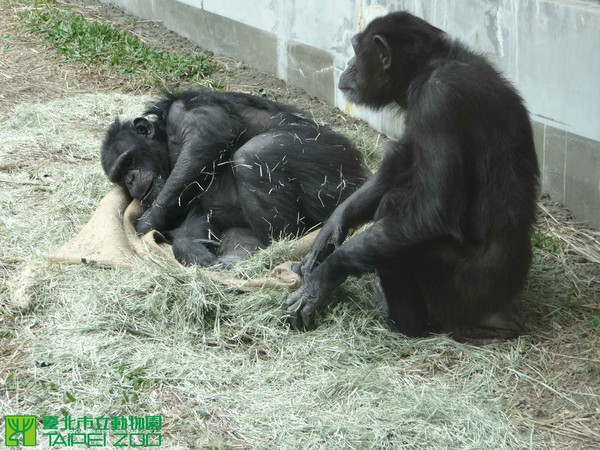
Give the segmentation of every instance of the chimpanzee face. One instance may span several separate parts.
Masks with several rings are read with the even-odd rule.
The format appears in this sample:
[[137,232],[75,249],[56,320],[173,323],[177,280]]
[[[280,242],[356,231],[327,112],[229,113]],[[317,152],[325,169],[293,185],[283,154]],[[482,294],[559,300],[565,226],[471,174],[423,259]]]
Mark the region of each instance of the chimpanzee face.
[[415,17],[405,13],[398,13],[376,19],[370,23],[364,31],[354,36],[351,42],[356,56],[351,59],[339,80],[339,88],[351,102],[377,108],[393,103],[406,107],[409,87],[416,74],[420,72],[433,48],[432,43],[445,33],[440,30]]
[[379,35],[372,35],[367,30],[352,37],[352,44],[355,55],[349,62],[347,67],[340,77],[338,86],[350,102],[380,108],[393,101],[391,86],[393,80],[391,71],[392,61],[392,52],[386,39]]
[[110,180],[126,188],[131,196],[139,200],[144,207],[149,207],[156,199],[170,173],[170,164],[166,139],[161,138],[153,123],[144,118],[137,118],[130,122],[121,123],[117,120],[109,128],[102,145],[101,154],[101,161],[105,172]]

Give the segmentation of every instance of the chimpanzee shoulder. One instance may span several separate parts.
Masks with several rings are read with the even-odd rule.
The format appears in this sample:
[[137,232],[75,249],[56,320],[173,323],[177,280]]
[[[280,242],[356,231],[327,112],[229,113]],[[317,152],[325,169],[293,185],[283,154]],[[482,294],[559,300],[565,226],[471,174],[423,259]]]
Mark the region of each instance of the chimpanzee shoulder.
[[213,105],[225,109],[228,113],[233,112],[241,108],[248,107],[260,110],[281,112],[293,114],[301,114],[300,110],[292,105],[288,105],[269,100],[265,98],[239,92],[224,92],[209,90],[188,90],[179,92],[164,92],[161,99],[155,102],[146,109],[143,115],[156,115],[160,120],[165,120],[171,107],[175,102],[180,101],[186,110],[190,110],[202,106],[209,106]]

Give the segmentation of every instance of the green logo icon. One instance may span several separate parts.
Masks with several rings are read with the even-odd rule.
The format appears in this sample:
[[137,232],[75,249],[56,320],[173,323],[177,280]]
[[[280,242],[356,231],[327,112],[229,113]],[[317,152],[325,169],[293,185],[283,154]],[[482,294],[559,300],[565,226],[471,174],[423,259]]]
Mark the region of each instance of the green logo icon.
[[36,416],[5,416],[5,446],[36,446],[36,423],[37,419]]

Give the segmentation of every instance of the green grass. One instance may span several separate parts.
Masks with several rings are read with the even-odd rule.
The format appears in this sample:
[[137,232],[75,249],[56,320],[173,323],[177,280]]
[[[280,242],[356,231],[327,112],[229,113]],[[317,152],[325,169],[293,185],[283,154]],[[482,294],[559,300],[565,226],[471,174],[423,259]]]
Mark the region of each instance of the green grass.
[[382,143],[386,139],[380,140],[381,135],[372,132],[367,124],[356,124],[350,127],[343,127],[340,131],[348,137],[354,144],[360,152],[364,155],[366,163],[372,171],[376,171],[380,165],[387,147]]
[[600,336],[600,312],[592,315],[589,322],[591,326],[597,330]]
[[540,231],[535,231],[532,237],[532,243],[533,247],[547,252],[555,255],[559,254],[562,250],[562,245],[559,240]]
[[196,82],[204,80],[219,67],[214,59],[201,54],[185,55],[153,49],[128,32],[112,25],[89,19],[77,11],[57,1],[20,1],[7,4],[26,6],[17,10],[17,16],[29,32],[41,35],[49,43],[68,61],[111,70],[122,76],[128,77],[136,84],[150,87],[182,80]]

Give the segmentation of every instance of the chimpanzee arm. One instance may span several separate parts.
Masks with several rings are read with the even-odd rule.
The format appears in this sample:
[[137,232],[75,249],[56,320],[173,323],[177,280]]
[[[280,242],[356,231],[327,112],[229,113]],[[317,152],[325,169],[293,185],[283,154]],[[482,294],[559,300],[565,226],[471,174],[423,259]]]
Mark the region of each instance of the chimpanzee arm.
[[[424,134],[420,144],[407,140],[405,144],[420,158],[413,162],[412,158],[402,161],[404,154],[391,149],[371,185],[377,187],[371,199],[377,204],[376,220],[371,227],[342,244],[310,271],[304,272],[304,285],[283,303],[282,308],[292,327],[299,329],[310,328],[314,325],[314,314],[317,308],[324,303],[331,291],[342,283],[348,275],[357,275],[373,269],[389,260],[401,260],[408,250],[433,239],[441,237],[461,239],[460,228],[461,209],[451,200],[457,191],[462,193],[464,180],[460,160],[453,151],[453,140],[449,137],[442,139],[433,132],[427,138]],[[407,164],[418,164],[421,172],[401,169]],[[395,176],[390,177],[390,168],[398,170]],[[360,212],[355,212],[349,217],[361,217]],[[363,206],[373,207],[368,200]],[[312,250],[308,257],[315,258]],[[326,229],[329,237],[332,230]]]
[[371,220],[382,195],[378,182],[375,175],[337,207],[321,228],[309,252],[298,267],[299,272],[303,277],[310,273],[316,265],[342,244],[347,235],[349,229]]
[[136,227],[137,232],[143,234],[151,229],[162,230],[167,229],[184,214],[189,202],[209,188],[220,164],[227,161],[232,151],[239,145],[238,141],[241,133],[244,131],[241,119],[218,106],[203,106],[190,110],[186,110],[176,102],[169,113],[167,128],[170,149],[181,146],[181,150],[171,173],[157,199],[152,206],[139,220]]
[[303,285],[283,303],[282,307],[285,317],[294,329],[310,329],[314,327],[314,315],[317,309],[325,303],[330,293],[337,287],[344,282],[348,275],[357,275],[375,268],[376,264],[382,264],[388,254],[390,258],[397,258],[402,247],[406,248],[409,242],[406,238],[402,241],[400,237],[392,233],[395,219],[384,219],[374,223],[371,227],[353,237],[341,245],[320,264],[309,273],[305,275]]
[[305,276],[312,271],[316,264],[322,261],[344,241],[349,230],[372,220],[383,195],[389,190],[389,180],[391,175],[398,178],[398,187],[408,178],[402,174],[409,175],[406,166],[407,157],[404,144],[400,142],[393,148],[389,150],[384,159],[379,170],[362,186],[338,206],[323,226],[313,244],[310,251],[300,264],[299,273]]

